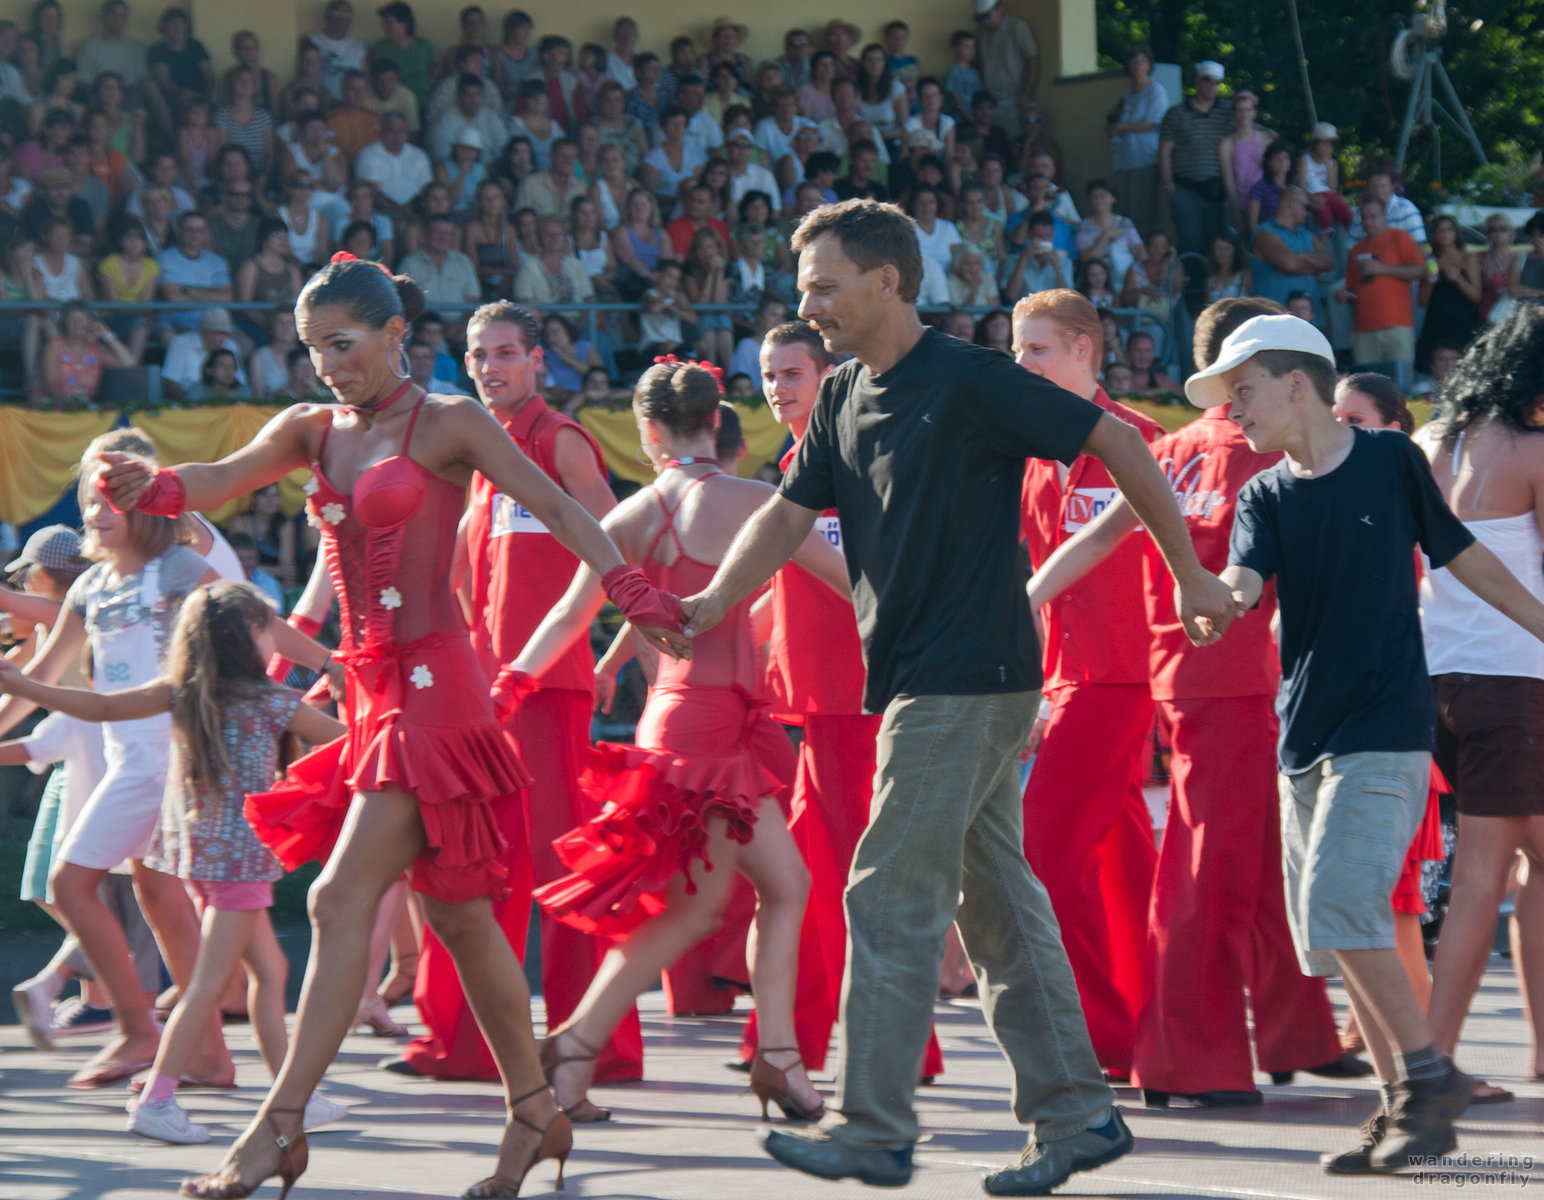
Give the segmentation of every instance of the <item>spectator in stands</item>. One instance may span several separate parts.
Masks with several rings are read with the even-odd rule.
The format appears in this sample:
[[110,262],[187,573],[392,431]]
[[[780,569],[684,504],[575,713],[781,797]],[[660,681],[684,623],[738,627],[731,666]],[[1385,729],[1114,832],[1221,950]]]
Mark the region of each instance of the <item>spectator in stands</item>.
[[1536,213],[1524,224],[1524,234],[1528,237],[1531,249],[1528,253],[1513,258],[1509,274],[1508,295],[1515,300],[1536,300],[1544,298],[1544,214]]
[[112,71],[99,74],[92,88],[92,108],[107,120],[107,144],[125,158],[131,165],[146,162],[146,109],[137,103],[130,103],[122,78]]
[[[179,165],[176,155],[165,152],[158,152],[150,155],[144,169],[144,180],[139,189],[129,196],[123,210],[129,215],[145,218],[144,196],[149,189],[159,187],[168,191],[169,204],[163,216],[174,216],[195,206],[194,196],[179,184]],[[152,236],[152,248],[155,249],[155,240]]]
[[749,85],[752,66],[750,59],[740,50],[750,35],[748,27],[727,17],[718,17],[710,28],[707,35],[708,51],[700,65],[700,74],[707,78],[719,64],[728,65],[742,84]]
[[460,76],[456,84],[454,105],[431,121],[425,136],[425,149],[435,163],[449,163],[452,145],[466,129],[472,129],[479,133],[481,145],[481,162],[490,163],[503,147],[509,135],[504,119],[497,110],[485,104],[486,87],[481,76],[468,73]]
[[889,201],[890,195],[885,185],[873,179],[878,163],[878,147],[871,139],[852,143],[849,152],[849,170],[846,176],[838,179],[834,189],[839,200],[865,198],[879,201]]
[[[1450,216],[1442,215],[1433,219],[1429,231],[1431,242],[1431,266],[1420,284],[1418,302],[1425,311],[1415,357],[1417,370],[1429,370],[1435,348],[1440,345],[1466,346],[1474,336],[1477,318],[1477,304],[1481,294],[1477,261],[1465,249],[1457,222]],[[1531,219],[1526,229],[1532,234],[1534,225],[1544,241],[1544,220]]]
[[[148,243],[142,223],[132,218],[119,216],[113,224],[112,251],[98,263],[97,273],[99,293],[104,301],[130,303],[154,300],[160,265],[148,253]],[[108,325],[123,340],[137,363],[143,356],[145,345],[152,328],[153,316],[119,311],[108,318]]]
[[1287,313],[1313,324],[1317,323],[1313,300],[1307,292],[1300,290],[1294,290],[1288,293],[1285,306]]
[[275,116],[288,124],[300,113],[307,111],[325,111],[326,104],[337,101],[322,78],[323,60],[321,49],[304,36],[297,45],[295,70],[293,76],[280,92]]
[[1068,255],[1054,246],[1055,218],[1050,212],[1039,212],[1028,218],[1028,237],[1007,277],[1004,293],[1004,302],[1011,303],[1026,295],[1055,288],[1069,288],[1073,273]]
[[240,346],[232,336],[234,325],[229,311],[222,307],[209,306],[196,316],[196,328],[179,332],[168,341],[162,369],[162,381],[168,395],[175,400],[180,400],[187,390],[201,383],[204,363],[212,352],[223,349],[237,357],[237,380],[244,385],[247,380],[239,365]]
[[366,97],[366,106],[381,116],[389,112],[400,112],[407,121],[409,130],[416,135],[422,127],[422,116],[418,101],[412,90],[404,84],[397,64],[387,57],[372,57],[369,66],[369,91]]
[[970,243],[963,243],[957,248],[949,277],[950,302],[957,306],[976,308],[997,306],[1001,301],[999,289],[978,246]]
[[[794,154],[793,142],[798,131],[803,128],[814,128],[813,122],[797,112],[797,92],[786,84],[779,87],[774,94],[774,112],[755,125],[755,140],[778,179],[781,187],[786,188],[796,182],[800,175],[801,164]],[[856,114],[855,90],[849,99]],[[833,88],[833,98],[839,94],[839,89]]]
[[729,231],[726,223],[713,215],[714,197],[712,189],[704,183],[698,183],[691,186],[686,195],[683,215],[669,222],[665,227],[675,256],[684,261],[689,260],[691,244],[697,232],[705,228],[712,228],[725,246],[729,241]]
[[389,215],[400,218],[408,215],[408,205],[434,179],[430,161],[422,149],[407,143],[408,125],[405,117],[396,111],[382,114],[379,139],[362,150],[355,162],[354,175],[374,185],[376,206]]
[[890,69],[885,48],[877,43],[870,43],[862,50],[858,78],[859,111],[870,123],[879,136],[887,139],[896,136],[904,128],[909,110],[908,95],[905,85]]
[[[235,299],[241,302],[256,302],[277,305],[293,304],[302,286],[301,272],[291,248],[291,233],[286,221],[274,218],[264,218],[258,226],[257,251],[249,258],[240,264],[235,274]],[[315,260],[306,258],[300,260],[309,263]],[[312,220],[320,219],[313,213]]]
[[520,190],[519,203],[522,207],[530,207],[540,216],[562,215],[567,213],[574,200],[587,195],[587,187],[575,170],[579,153],[574,142],[565,137],[552,143],[549,168],[535,172],[526,179]]
[[1152,393],[1180,394],[1181,388],[1177,382],[1154,365],[1155,345],[1153,335],[1140,329],[1131,334],[1127,341],[1126,352],[1131,373],[1131,381],[1128,391],[1133,394]]
[[537,48],[540,65],[539,79],[544,83],[549,100],[551,117],[566,132],[588,117],[583,96],[580,92],[578,75],[571,69],[573,56],[571,44],[568,39],[557,35],[549,35],[539,40]]
[[427,129],[446,112],[455,107],[461,77],[469,73],[485,84],[480,106],[492,109],[502,120],[503,108],[502,97],[490,78],[486,77],[483,70],[485,47],[473,44],[462,44],[450,51],[449,70],[435,85],[431,92],[428,108],[422,115]]
[[890,70],[904,84],[911,99],[915,99],[919,75],[919,61],[917,57],[908,53],[909,27],[903,20],[892,20],[885,25],[881,34]]
[[1462,355],[1462,348],[1452,344],[1439,342],[1432,346],[1427,364],[1425,377],[1419,379],[1411,390],[1413,395],[1438,399],[1442,388],[1455,369]]
[[637,21],[627,15],[616,19],[612,28],[612,49],[607,55],[607,73],[624,90],[637,85],[633,65],[637,56],[637,49],[640,33]]
[[137,89],[149,77],[148,47],[142,42],[126,35],[129,13],[125,0],[108,0],[101,8],[101,30],[83,40],[76,52],[75,59],[82,84],[90,87],[103,75],[109,73],[116,75],[125,89]]
[[344,240],[345,229],[350,225],[361,222],[370,226],[378,254],[383,261],[392,262],[394,226],[390,218],[375,210],[375,188],[368,180],[358,179],[349,184],[345,193],[348,208],[333,218],[329,230],[332,240],[341,246]]
[[754,191],[765,195],[770,206],[781,191],[771,171],[751,161],[755,146],[752,134],[742,127],[731,130],[726,139],[726,151],[730,179],[729,196],[732,205],[738,207],[746,195]]
[[531,140],[523,135],[514,135],[506,142],[502,152],[489,174],[490,178],[499,185],[505,196],[507,205],[512,210],[516,207],[520,189],[524,183],[537,169]]
[[258,106],[266,110],[277,120],[279,116],[280,90],[277,76],[261,64],[261,43],[257,35],[249,30],[241,30],[232,35],[231,49],[234,65],[223,74],[220,83],[220,97],[226,104],[234,93],[234,79],[236,72],[245,67],[254,71],[257,77],[256,99]]
[[1396,363],[1411,371],[1414,359],[1414,316],[1411,284],[1427,275],[1424,257],[1413,239],[1405,231],[1388,227],[1385,203],[1368,195],[1360,206],[1360,217],[1365,236],[1352,247],[1347,262],[1344,286],[1338,291],[1341,302],[1354,301],[1353,352],[1356,364]]
[[151,256],[158,256],[161,251],[175,244],[175,220],[173,215],[176,204],[172,189],[153,185],[141,189],[136,198],[140,200],[141,222],[145,230]]
[[1070,193],[1056,182],[1059,166],[1054,156],[1046,150],[1034,150],[1024,154],[1024,162],[1028,175],[1044,174],[1050,182],[1048,196],[1051,206],[1060,218],[1074,228],[1078,225],[1080,218],[1076,205]]
[[276,610],[284,613],[284,593],[276,578],[260,565],[258,548],[252,537],[248,534],[226,529],[225,538],[241,566],[246,580],[259,590]]
[[[999,106],[996,96],[989,90],[982,90],[976,94],[972,101],[970,120],[966,123],[967,127],[973,129],[980,139],[982,152],[995,153],[1007,160],[1011,158],[1013,150],[1012,141],[1003,125],[998,120]],[[958,144],[960,132],[957,128],[956,139]]]
[[527,207],[520,207],[515,210],[511,218],[515,229],[516,237],[522,256],[536,255],[540,250],[538,234],[539,219],[535,211]]
[[[78,300],[90,301],[95,298],[90,274],[83,258],[71,252],[73,241],[72,227],[65,218],[54,216],[43,221],[38,233],[37,248],[33,258],[33,286],[39,298],[62,304]],[[51,332],[51,316],[44,313],[44,329]]]
[[65,148],[65,168],[70,172],[70,192],[85,200],[92,219],[92,244],[87,247],[88,253],[94,249],[95,235],[101,230],[112,205],[111,194],[108,187],[92,173],[92,149],[88,138],[78,135],[71,138]]
[[1021,130],[1020,103],[1034,98],[1037,84],[1039,64],[1038,46],[1032,30],[1022,19],[1006,14],[1000,0],[975,0],[975,8],[980,66],[985,88],[1003,99],[1003,109],[998,115],[1006,132],[1015,137]]
[[1491,322],[1493,310],[1502,297],[1508,294],[1512,276],[1520,270],[1521,253],[1513,249],[1515,229],[1511,220],[1503,213],[1487,214],[1483,227],[1487,247],[1477,256],[1477,272],[1482,291],[1477,306],[1477,316],[1480,323]]
[[583,265],[570,249],[566,222],[560,216],[549,216],[538,220],[538,252],[523,258],[515,280],[514,298],[523,304],[547,311],[561,311],[564,305],[592,302],[594,298],[593,286]]
[[955,222],[961,242],[975,247],[981,252],[988,276],[995,280],[1007,263],[1007,246],[1003,225],[987,214],[985,190],[979,183],[973,183],[963,188],[960,199],[960,218]]
[[1266,148],[1262,162],[1262,175],[1252,186],[1245,205],[1244,227],[1251,236],[1266,222],[1274,218],[1281,194],[1291,184],[1292,150],[1289,143],[1278,139]]
[[327,207],[329,211],[340,212],[347,209],[343,194],[348,178],[348,164],[345,155],[329,140],[327,119],[319,110],[301,114],[292,124],[293,140],[284,142],[279,158],[281,177],[289,181],[303,174],[313,181],[314,199],[318,207]]
[[939,214],[938,193],[936,187],[922,183],[913,190],[909,212],[917,228],[919,243],[923,257],[934,261],[947,272],[952,263],[953,249],[961,240],[959,232],[953,223],[942,219]]
[[224,260],[233,278],[240,265],[258,252],[260,219],[253,211],[255,189],[252,183],[244,182],[225,186],[220,191],[220,207],[208,217],[209,244],[212,251]]
[[673,210],[686,185],[695,181],[706,161],[705,157],[684,142],[688,117],[678,105],[670,105],[661,115],[659,144],[645,157],[639,176],[643,185],[654,191],[664,209],[668,212]]
[[37,389],[30,399],[35,406],[92,405],[99,390],[105,369],[133,367],[138,361],[116,334],[100,321],[84,300],[72,300],[64,305],[57,319],[57,333],[43,345],[38,361]]
[[1230,101],[1217,95],[1225,71],[1220,63],[1208,60],[1197,64],[1194,94],[1166,112],[1160,127],[1159,164],[1162,187],[1168,195],[1180,253],[1204,255],[1224,223],[1226,192],[1221,176],[1219,145],[1235,125]]
[[72,192],[73,178],[68,168],[62,165],[44,170],[31,197],[20,212],[20,228],[29,237],[41,239],[45,223],[62,220],[70,231],[69,243],[77,255],[89,254],[95,226],[90,207],[85,200]]
[[362,72],[365,64],[365,49],[363,44],[351,35],[353,7],[349,0],[333,0],[324,9],[323,30],[306,35],[308,41],[317,47],[322,56],[321,77],[323,83],[334,100],[342,99],[345,74],[352,71]]
[[362,260],[385,263],[389,261],[380,252],[374,227],[367,222],[357,221],[345,225],[336,243],[339,249],[347,252]]
[[569,234],[571,250],[584,267],[597,300],[614,301],[620,298],[616,288],[617,264],[607,232],[601,226],[599,208],[587,194],[575,199],[569,207]]
[[924,130],[933,135],[945,156],[952,156],[955,144],[955,119],[943,111],[945,98],[943,86],[936,77],[926,76],[919,80],[916,86],[919,111],[905,119],[903,126],[905,133]]
[[[1271,130],[1254,125],[1259,106],[1259,97],[1250,90],[1241,90],[1232,97],[1235,127],[1218,145],[1219,166],[1229,208],[1228,223],[1236,227],[1247,215],[1250,196],[1255,185],[1264,175],[1263,163],[1266,150],[1279,139]],[[1311,203],[1313,194],[1309,189]]]
[[185,9],[172,7],[164,11],[157,24],[159,40],[148,49],[147,60],[150,70],[150,84],[157,88],[167,113],[180,111],[184,101],[195,98],[208,102],[214,91],[214,75],[211,59],[203,44],[193,37],[191,19]]
[[1091,214],[1078,223],[1075,234],[1077,252],[1080,259],[1105,259],[1112,277],[1123,285],[1132,263],[1145,255],[1138,227],[1131,219],[1115,212],[1116,192],[1103,179],[1094,179],[1087,185],[1086,194]]
[[700,64],[694,41],[690,36],[682,35],[672,39],[668,46],[669,64],[662,74],[661,85],[672,102],[678,88],[679,80],[687,76],[700,73]]
[[295,344],[286,355],[286,364],[289,374],[288,381],[283,388],[272,394],[275,400],[294,401],[320,397],[326,390],[318,378],[308,349],[302,345]]
[[267,317],[263,342],[251,354],[248,361],[248,378],[253,397],[260,398],[279,395],[289,381],[289,353],[298,346],[292,303],[278,305]]
[[432,394],[464,395],[468,394],[455,380],[436,377],[435,368],[436,355],[433,347],[425,341],[416,338],[408,344],[406,351],[408,363],[409,377],[415,384]]
[[74,130],[74,119],[71,114],[55,111],[48,114],[35,138],[24,142],[16,149],[13,160],[16,171],[31,184],[38,185],[44,173],[64,166],[64,149]]
[[610,78],[607,72],[607,53],[605,48],[594,42],[581,45],[579,52],[576,73],[578,80],[578,95],[582,102],[588,119],[595,111],[596,95],[600,86]]
[[602,145],[598,154],[599,176],[591,185],[589,191],[600,211],[602,227],[610,231],[623,222],[628,194],[641,185],[627,172],[624,154],[619,145]]
[[723,145],[723,131],[718,121],[704,108],[705,90],[701,76],[691,75],[680,80],[675,102],[687,116],[687,125],[683,139],[688,146],[704,158]]
[[224,144],[224,131],[211,124],[209,103],[200,95],[186,95],[177,107],[178,123],[176,134],[179,160],[182,176],[193,190],[200,193],[207,187],[211,179],[211,169]]
[[478,187],[472,211],[461,228],[461,249],[473,263],[481,283],[483,299],[488,300],[509,294],[520,258],[513,225],[509,220],[503,192],[496,181],[484,180]]
[[529,43],[533,28],[532,18],[525,12],[517,9],[506,14],[502,27],[502,41],[495,54],[495,70],[506,107],[514,109],[524,84],[536,71],[539,65],[539,58]]
[[696,323],[696,314],[684,290],[682,265],[672,258],[660,263],[650,285],[642,294],[639,327],[639,354],[646,360],[654,356],[674,354],[685,341],[684,325]]
[[637,56],[634,65],[636,84],[627,94],[625,111],[641,123],[652,145],[657,140],[661,115],[670,102],[670,94],[662,82],[662,66],[657,55],[644,53]]
[[642,121],[626,112],[626,99],[622,85],[614,79],[598,88],[592,120],[599,135],[602,149],[608,145],[615,145],[622,151],[626,174],[633,174],[650,148],[647,132]]
[[1340,193],[1340,178],[1339,165],[1335,156],[1339,140],[1335,125],[1320,121],[1310,133],[1307,152],[1298,161],[1297,182],[1309,196],[1311,210],[1322,230],[1330,230],[1337,224],[1343,228],[1349,228],[1353,221],[1353,215]]
[[433,43],[416,35],[416,19],[411,7],[400,0],[394,0],[378,9],[383,36],[370,47],[371,58],[384,59],[395,64],[400,81],[412,94],[421,113],[427,107],[434,68],[437,56]]
[[1116,307],[1119,303],[1119,294],[1113,289],[1111,270],[1107,261],[1102,258],[1082,258],[1079,263],[1077,290],[1097,308],[1103,309]]
[[564,404],[582,392],[584,374],[591,369],[602,366],[599,354],[589,341],[579,338],[573,325],[560,314],[548,314],[542,321],[542,344],[547,375],[543,396],[551,403]]
[[[1397,181],[1394,169],[1386,166],[1374,166],[1365,172],[1365,195],[1381,201],[1385,207],[1387,228],[1401,230],[1409,235],[1416,244],[1424,247],[1428,241],[1421,212],[1409,199],[1397,193],[1396,187]],[[1356,209],[1348,236],[1354,241],[1361,240],[1365,235],[1360,219],[1360,209]]]
[[977,323],[974,340],[975,344],[987,347],[1010,357],[1014,355],[1012,344],[1012,321],[1009,313],[1001,308],[983,315]]
[[[832,88],[839,75],[835,57],[828,51],[817,51],[809,61],[805,80],[797,86],[796,96],[798,112],[818,123],[835,115],[835,106]],[[786,83],[786,79],[779,73],[779,83]]]
[[1263,222],[1251,241],[1251,251],[1254,256],[1254,294],[1284,304],[1290,292],[1300,290],[1308,292],[1316,323],[1319,317],[1318,288],[1314,277],[1334,267],[1334,254],[1319,239],[1306,221],[1308,210],[1306,194],[1293,184],[1286,188],[1278,201],[1274,218]]
[[1249,296],[1253,294],[1253,280],[1248,261],[1239,244],[1231,234],[1224,233],[1214,240],[1208,261],[1207,298],[1208,304],[1227,298]]
[[200,370],[199,382],[185,389],[182,399],[185,403],[221,405],[251,398],[251,392],[239,377],[240,369],[238,356],[235,351],[222,347],[208,354]]
[[361,71],[350,70],[344,74],[342,99],[327,112],[327,122],[333,141],[344,156],[351,171],[361,151],[378,138],[380,127],[380,115],[370,104],[370,86],[368,77]]
[[1112,169],[1115,188],[1125,198],[1127,213],[1139,231],[1153,228],[1157,217],[1157,203],[1160,124],[1169,107],[1169,99],[1163,86],[1152,79],[1153,59],[1151,48],[1143,43],[1129,48],[1125,56],[1125,70],[1131,82],[1109,119],[1107,128],[1111,141]]
[[[834,203],[838,200],[835,188],[836,176],[840,166],[840,159],[836,155],[818,148],[818,135],[812,128],[800,130],[795,139],[795,156],[803,162],[804,183],[819,187],[823,203]],[[793,189],[785,189],[783,197],[785,206],[793,202]]]
[[766,231],[762,225],[745,223],[736,227],[733,258],[728,265],[729,303],[747,306],[759,305],[764,295],[776,289],[776,282],[768,272],[765,265]]
[[1161,231],[1153,231],[1144,243],[1145,257],[1136,258],[1128,271],[1122,289],[1122,302],[1124,307],[1139,307],[1152,314],[1165,324],[1170,322],[1174,314],[1174,302],[1184,285],[1184,272],[1178,264],[1168,235]]
[[703,313],[700,308],[705,305],[723,305],[729,303],[728,256],[727,245],[715,229],[705,228],[695,233],[690,243],[683,286],[693,307],[698,310],[694,348],[698,358],[713,361],[721,367],[727,366],[733,352],[733,319],[726,313]]
[[398,267],[401,273],[410,275],[424,291],[427,303],[437,307],[452,307],[478,304],[481,299],[481,286],[474,266],[466,254],[455,248],[456,226],[447,214],[437,214],[426,218],[423,247],[404,256]]
[[30,127],[34,130],[40,128],[43,120],[50,112],[62,112],[69,116],[73,127],[77,127],[84,114],[84,106],[76,99],[81,84],[72,59],[62,58],[51,64],[45,73],[42,93],[31,107],[29,115]]

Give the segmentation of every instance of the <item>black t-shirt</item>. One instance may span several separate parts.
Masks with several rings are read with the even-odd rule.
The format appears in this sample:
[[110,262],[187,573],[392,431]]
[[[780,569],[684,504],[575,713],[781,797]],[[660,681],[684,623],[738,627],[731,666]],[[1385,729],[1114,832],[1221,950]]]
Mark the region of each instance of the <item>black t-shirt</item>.
[[979,694],[1033,690],[1042,684],[1039,649],[1024,588],[1025,574],[1018,555],[1019,503],[1026,457],[1075,460],[1103,410],[1025,371],[1003,354],[927,329],[912,350],[881,377],[854,360],[830,372],[780,492],[789,500],[811,510],[838,509],[867,669],[864,707],[878,713],[898,694]]
[[181,50],[174,50],[167,42],[159,41],[152,45],[148,52],[148,63],[152,67],[163,64],[167,66],[171,83],[182,90],[203,92],[207,86],[201,65],[211,58],[203,44],[195,39],[189,38]]
[[[55,215],[41,196],[36,196],[23,207],[20,214],[20,221],[23,230],[29,238],[37,239],[41,234],[42,226]],[[94,231],[95,225],[89,204],[81,196],[72,194],[67,201],[64,217],[70,221],[75,235],[90,237]]]
[[1240,493],[1230,544],[1230,562],[1277,580],[1282,678],[1276,707],[1281,723],[1279,758],[1282,771],[1297,774],[1334,755],[1374,751],[1415,751],[1435,749],[1436,710],[1425,661],[1418,611],[1414,551],[1418,543],[1435,569],[1444,566],[1476,540],[1444,502],[1421,452],[1402,432],[1355,430],[1351,453],[1341,465],[1323,477],[1304,479],[1292,475],[1284,460],[1251,480]]
[[885,185],[873,179],[861,187],[855,185],[849,177],[842,177],[835,181],[834,188],[839,200],[862,198],[884,202],[890,200],[890,194]]

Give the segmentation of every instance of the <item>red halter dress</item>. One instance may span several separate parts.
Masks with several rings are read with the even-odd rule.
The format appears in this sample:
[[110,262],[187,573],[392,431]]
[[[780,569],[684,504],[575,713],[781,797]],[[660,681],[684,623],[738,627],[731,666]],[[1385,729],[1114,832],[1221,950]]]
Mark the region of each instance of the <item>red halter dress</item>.
[[512,740],[492,711],[488,682],[449,584],[456,529],[465,503],[465,489],[436,476],[410,458],[411,439],[424,399],[419,397],[400,452],[363,470],[349,493],[340,490],[325,476],[319,456],[312,466],[316,486],[308,501],[309,518],[317,525],[341,611],[342,647],[335,656],[347,669],[347,735],[296,762],[274,791],[249,796],[245,810],[259,836],[290,870],[313,857],[325,861],[337,840],[353,794],[399,789],[417,797],[427,844],[410,871],[412,888],[437,899],[455,903],[504,892],[506,871],[500,860],[507,846],[491,806],[518,802],[517,794],[529,781]]
[[[725,817],[729,836],[742,844],[750,842],[762,798],[780,797],[792,783],[796,758],[786,734],[771,718],[746,600],[730,609],[716,627],[694,640],[691,660],[662,659],[637,729],[635,745],[598,743],[579,784],[601,811],[598,816],[553,841],[555,851],[572,873],[536,890],[535,897],[555,918],[582,930],[620,936],[666,908],[665,893],[674,875],[686,872],[696,858],[712,869],[707,853],[707,821]],[[653,584],[676,595],[692,595],[706,587],[718,566],[688,557],[674,528],[675,510],[657,496],[667,521],[644,556],[643,570]],[[655,560],[656,549],[668,533],[677,551],[668,565]]]

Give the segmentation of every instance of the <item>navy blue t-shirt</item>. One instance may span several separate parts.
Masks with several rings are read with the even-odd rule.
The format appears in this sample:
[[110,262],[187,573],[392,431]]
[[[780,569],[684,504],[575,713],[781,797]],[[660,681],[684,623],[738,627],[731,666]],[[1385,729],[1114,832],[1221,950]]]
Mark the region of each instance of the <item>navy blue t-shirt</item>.
[[1340,466],[1320,478],[1294,477],[1284,460],[1253,478],[1241,491],[1230,541],[1230,562],[1277,580],[1282,676],[1276,707],[1281,721],[1279,760],[1282,771],[1296,774],[1331,756],[1368,751],[1429,751],[1435,749],[1436,709],[1426,668],[1418,608],[1414,550],[1418,543],[1435,569],[1444,566],[1476,540],[1443,501],[1423,454],[1402,432],[1355,429],[1351,452]]
[[837,508],[867,669],[864,708],[879,713],[897,695],[984,694],[1034,690],[1044,681],[1019,553],[1019,504],[1026,458],[1075,460],[1104,410],[1028,372],[1003,354],[927,329],[912,350],[880,377],[853,359],[826,376],[807,431],[780,489],[788,500],[815,511]]

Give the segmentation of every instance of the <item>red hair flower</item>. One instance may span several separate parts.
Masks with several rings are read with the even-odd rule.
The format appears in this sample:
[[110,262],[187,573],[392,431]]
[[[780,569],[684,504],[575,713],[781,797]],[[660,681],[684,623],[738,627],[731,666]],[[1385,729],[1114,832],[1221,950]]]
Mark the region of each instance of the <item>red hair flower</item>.
[[[329,260],[331,264],[366,261],[361,259],[347,251],[338,251]],[[377,263],[371,263],[389,278],[394,278],[391,270],[383,264]]]
[[654,365],[687,366],[693,366],[706,371],[715,379],[720,395],[724,395],[723,369],[710,361],[681,360],[672,354],[670,355],[656,356],[653,360]]

